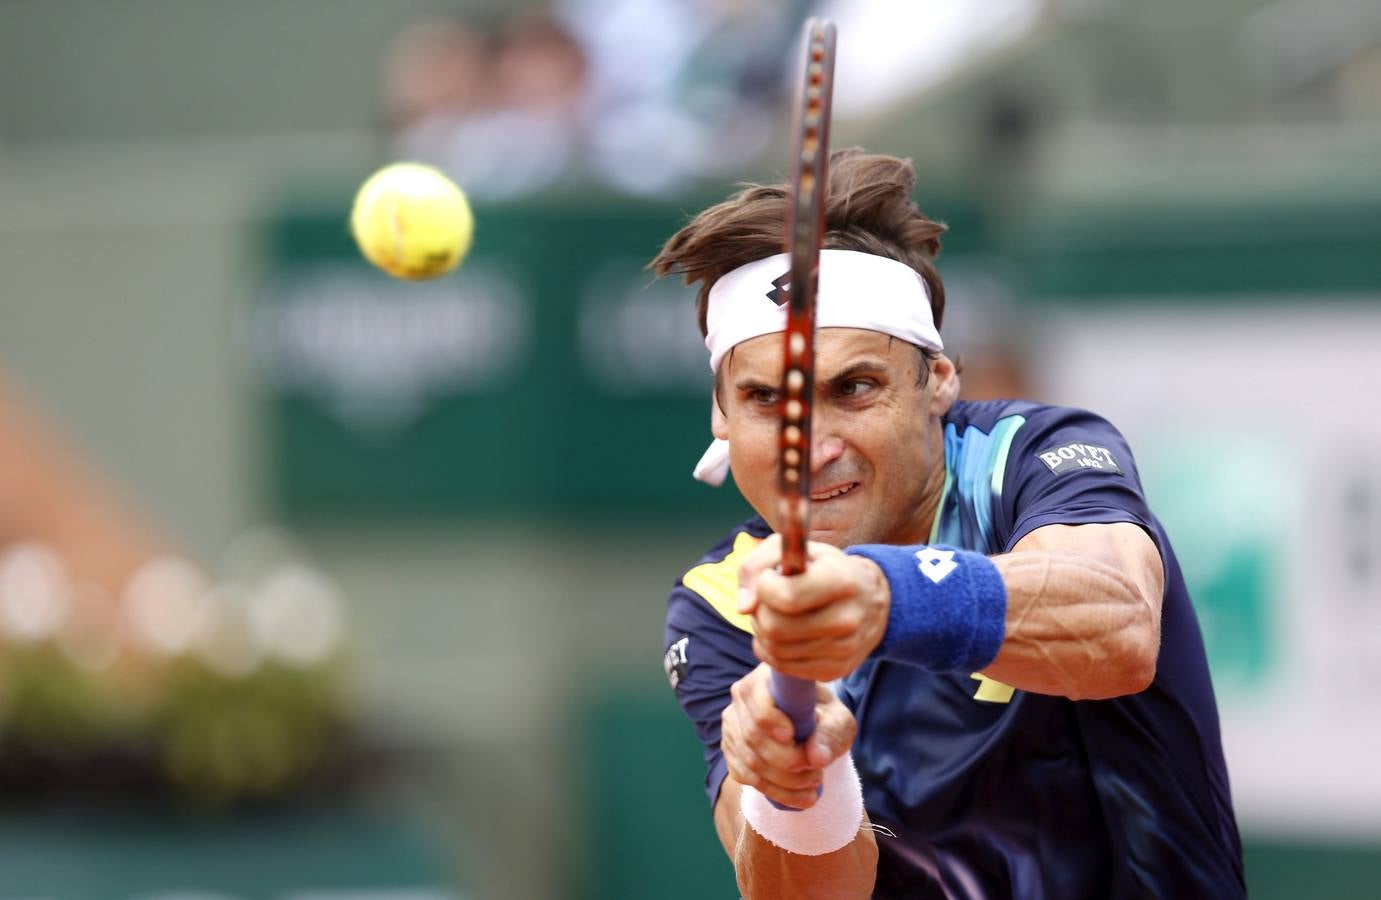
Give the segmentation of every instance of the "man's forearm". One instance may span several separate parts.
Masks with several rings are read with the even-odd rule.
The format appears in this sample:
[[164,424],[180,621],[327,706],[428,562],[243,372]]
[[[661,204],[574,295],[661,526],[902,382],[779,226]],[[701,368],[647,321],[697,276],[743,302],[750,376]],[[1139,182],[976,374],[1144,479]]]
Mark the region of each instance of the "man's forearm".
[[987,676],[1024,690],[1079,699],[1100,699],[1138,692],[1148,686],[1154,677],[1159,648],[1161,579],[1159,557],[1147,536],[1134,526],[1126,525],[1115,542],[1070,549],[1068,529],[1056,545],[1034,533],[1013,552],[993,558],[1008,590],[1005,638],[995,661],[983,671]]
[[738,811],[740,786],[731,778],[725,780],[715,811],[716,827],[722,842],[734,865],[738,886],[745,900],[780,900],[785,897],[806,900],[865,900],[871,896],[876,876],[877,856],[876,840],[870,830],[862,828],[852,842],[839,850],[818,856],[807,856],[789,853],[765,840],[744,821]]
[[805,900],[863,900],[871,896],[876,876],[877,849],[870,832],[861,829],[859,838],[840,850],[820,856],[801,856],[789,853],[768,843],[746,826],[742,831],[735,856],[735,869],[739,886],[745,900],[779,900],[783,898],[801,898]]

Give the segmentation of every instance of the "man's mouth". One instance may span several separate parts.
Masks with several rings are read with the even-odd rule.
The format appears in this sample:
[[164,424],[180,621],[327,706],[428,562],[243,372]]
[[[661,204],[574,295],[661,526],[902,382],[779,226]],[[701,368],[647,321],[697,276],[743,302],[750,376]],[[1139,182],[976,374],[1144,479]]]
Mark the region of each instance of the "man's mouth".
[[858,482],[849,482],[844,484],[835,486],[822,491],[815,491],[810,494],[811,501],[816,503],[829,501],[849,494],[860,485]]

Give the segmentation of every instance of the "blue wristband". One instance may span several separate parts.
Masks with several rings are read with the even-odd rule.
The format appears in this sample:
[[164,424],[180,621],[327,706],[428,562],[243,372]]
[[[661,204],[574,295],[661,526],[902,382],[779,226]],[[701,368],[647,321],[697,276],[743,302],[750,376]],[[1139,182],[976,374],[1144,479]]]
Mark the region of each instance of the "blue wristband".
[[899,546],[871,544],[848,547],[846,553],[866,557],[880,566],[890,586],[891,600],[888,625],[881,642],[870,656],[917,665],[934,672],[975,672],[993,662],[1004,639],[1007,598],[1005,585],[995,564],[983,554],[939,546]]

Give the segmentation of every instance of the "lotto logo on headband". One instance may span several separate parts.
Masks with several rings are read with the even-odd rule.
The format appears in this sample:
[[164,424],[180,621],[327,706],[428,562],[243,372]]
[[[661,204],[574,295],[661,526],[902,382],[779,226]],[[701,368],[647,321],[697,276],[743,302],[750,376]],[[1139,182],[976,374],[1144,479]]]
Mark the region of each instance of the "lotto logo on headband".
[[790,286],[790,272],[789,270],[772,281],[773,290],[767,293],[766,297],[779,307],[787,303],[789,299],[788,295]]
[[1089,470],[1120,473],[1120,468],[1110,451],[1104,447],[1077,442],[1072,442],[1042,451],[1036,454],[1054,474],[1059,475],[1074,471]]

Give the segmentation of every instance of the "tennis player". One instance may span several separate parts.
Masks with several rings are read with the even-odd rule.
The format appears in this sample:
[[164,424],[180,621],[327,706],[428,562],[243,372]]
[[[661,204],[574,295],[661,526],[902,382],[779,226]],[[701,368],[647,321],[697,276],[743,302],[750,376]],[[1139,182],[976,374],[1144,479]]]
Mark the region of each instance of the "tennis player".
[[[703,745],[715,824],[746,898],[1232,898],[1245,896],[1240,847],[1201,634],[1168,537],[1147,506],[1129,446],[1111,424],[1089,412],[1017,400],[958,401],[959,376],[939,337],[945,293],[934,263],[944,226],[925,217],[910,198],[916,177],[908,161],[844,150],[833,157],[819,278],[809,568],[802,576],[777,574],[778,442],[786,257],[781,255],[788,186],[752,186],[701,213],[669,240],[651,266],[699,285],[700,320],[714,374],[711,445],[695,474],[719,483],[729,473],[758,515],[734,528],[679,580],[669,599],[665,659],[668,676]],[[798,747],[767,689],[769,668],[818,682],[815,735]],[[780,812],[768,799],[800,809]]]

